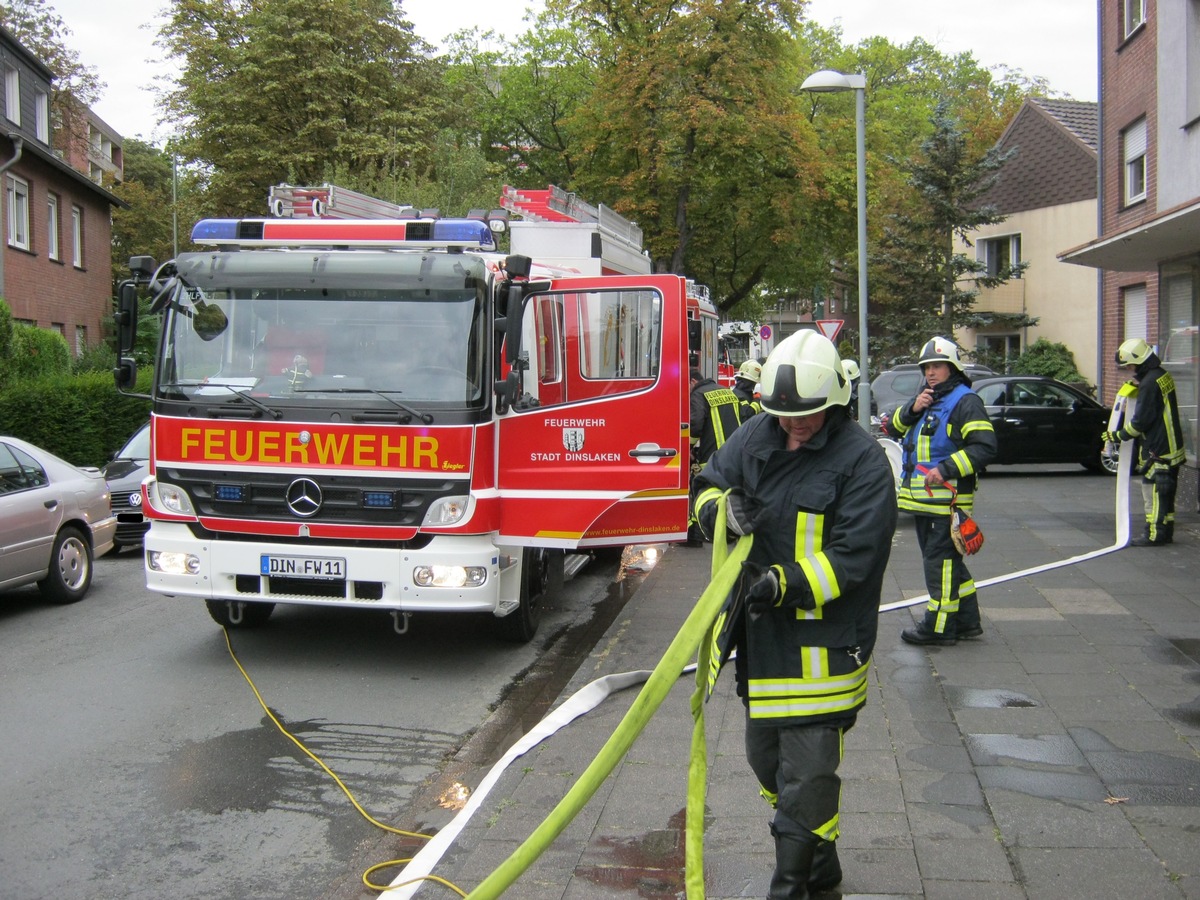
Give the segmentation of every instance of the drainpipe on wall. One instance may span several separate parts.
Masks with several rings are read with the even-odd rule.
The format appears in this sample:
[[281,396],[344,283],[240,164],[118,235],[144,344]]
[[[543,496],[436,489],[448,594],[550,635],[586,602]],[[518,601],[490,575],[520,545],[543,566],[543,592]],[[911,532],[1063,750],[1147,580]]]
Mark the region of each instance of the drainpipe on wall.
[[[14,154],[12,158],[0,165],[0,177],[20,160],[23,152],[23,139],[20,135],[10,132],[7,136],[14,146]],[[7,215],[4,215],[4,224],[0,226],[0,300],[5,296],[4,281],[4,253],[7,246]],[[4,194],[6,202],[8,193],[5,189]],[[7,201],[3,206],[7,209]]]

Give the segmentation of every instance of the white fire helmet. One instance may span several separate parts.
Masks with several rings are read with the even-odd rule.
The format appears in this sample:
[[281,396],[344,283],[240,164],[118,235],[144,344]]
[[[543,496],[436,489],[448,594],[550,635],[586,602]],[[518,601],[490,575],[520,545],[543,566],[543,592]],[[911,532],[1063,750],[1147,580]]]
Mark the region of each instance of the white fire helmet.
[[1132,338],[1125,341],[1120,345],[1116,354],[1116,361],[1119,366],[1141,366],[1153,354],[1154,350],[1143,338]]
[[935,362],[944,362],[948,363],[960,372],[964,371],[963,366],[959,358],[957,345],[951,340],[941,336],[930,339],[922,348],[918,362],[919,366]]
[[804,330],[792,335],[776,346],[763,366],[760,384],[760,399],[763,410],[776,416],[791,417],[810,415],[832,406],[846,406],[850,399],[850,385],[843,372],[840,358],[834,345],[829,339],[814,331]]
[[843,359],[841,364],[843,372],[847,380],[852,382],[856,380],[860,377],[860,369],[858,365],[854,360],[848,359]]
[[756,384],[760,381],[762,373],[762,367],[756,360],[748,359],[741,364],[737,373],[737,377],[745,379]]

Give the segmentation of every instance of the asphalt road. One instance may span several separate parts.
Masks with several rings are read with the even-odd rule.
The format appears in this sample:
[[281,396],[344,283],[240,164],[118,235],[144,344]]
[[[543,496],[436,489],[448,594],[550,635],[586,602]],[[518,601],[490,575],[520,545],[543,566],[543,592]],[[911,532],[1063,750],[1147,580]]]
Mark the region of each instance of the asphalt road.
[[[99,559],[93,589],[81,603],[60,608],[43,603],[35,587],[0,594],[0,898],[61,898],[315,898],[355,896],[363,867],[387,859],[398,840],[365,820],[333,780],[272,724],[229,654],[223,633],[199,602],[161,597],[145,590],[139,553]],[[408,635],[396,635],[387,613],[279,606],[263,629],[230,632],[234,651],[275,717],[340,777],[367,813],[384,823],[409,830],[453,776],[446,767],[468,740],[474,757],[498,756],[506,743],[537,719],[623,604],[629,582],[614,583],[618,564],[612,555],[590,563],[549,605],[536,640],[522,647],[498,639],[486,618],[414,615]]]

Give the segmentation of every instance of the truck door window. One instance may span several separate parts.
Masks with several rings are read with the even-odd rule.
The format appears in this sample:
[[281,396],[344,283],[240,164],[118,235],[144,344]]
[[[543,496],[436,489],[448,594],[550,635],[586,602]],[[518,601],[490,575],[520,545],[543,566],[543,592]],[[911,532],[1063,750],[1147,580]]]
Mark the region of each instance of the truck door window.
[[662,352],[662,297],[654,290],[633,290],[539,295],[528,305],[525,320],[526,347],[530,348],[532,377],[527,379],[527,390],[536,390],[540,406],[556,405],[645,389],[653,384],[660,373]]

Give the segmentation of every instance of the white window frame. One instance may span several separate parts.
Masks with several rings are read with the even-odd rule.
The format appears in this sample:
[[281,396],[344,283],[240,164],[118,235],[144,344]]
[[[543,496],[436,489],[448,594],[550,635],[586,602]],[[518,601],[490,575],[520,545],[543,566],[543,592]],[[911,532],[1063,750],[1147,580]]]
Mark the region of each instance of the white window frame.
[[52,260],[60,260],[61,256],[60,237],[59,230],[60,226],[59,219],[59,197],[53,193],[48,193],[47,198],[47,257]]
[[[983,237],[976,239],[977,259],[986,265],[987,276],[994,276],[1000,267],[995,261],[993,248],[998,249],[1006,241],[1008,249],[1008,267],[1015,267],[1021,264],[1021,233]],[[1012,277],[1020,278],[1019,272]]]
[[1147,329],[1148,318],[1147,311],[1147,288],[1145,284],[1137,284],[1122,288],[1121,292],[1124,318],[1124,333],[1123,340],[1134,338],[1148,338]]
[[1147,118],[1143,117],[1121,132],[1123,165],[1122,190],[1124,205],[1128,206],[1145,200],[1147,196],[1148,172],[1147,160],[1148,140]]
[[72,230],[73,250],[72,263],[77,268],[83,268],[83,211],[81,207],[74,205],[72,207]]
[[49,95],[37,88],[34,95],[35,131],[37,139],[48,146],[50,140],[49,119]]
[[75,353],[76,357],[80,357],[87,348],[87,328],[85,325],[75,324]]
[[8,246],[28,251],[30,247],[30,234],[29,187],[27,181],[9,174],[6,181],[6,198],[8,234]]
[[15,125],[20,126],[21,122],[20,83],[20,75],[18,69],[6,65],[5,70],[5,117]]
[[1146,22],[1145,0],[1123,0],[1123,34],[1127,39]]

